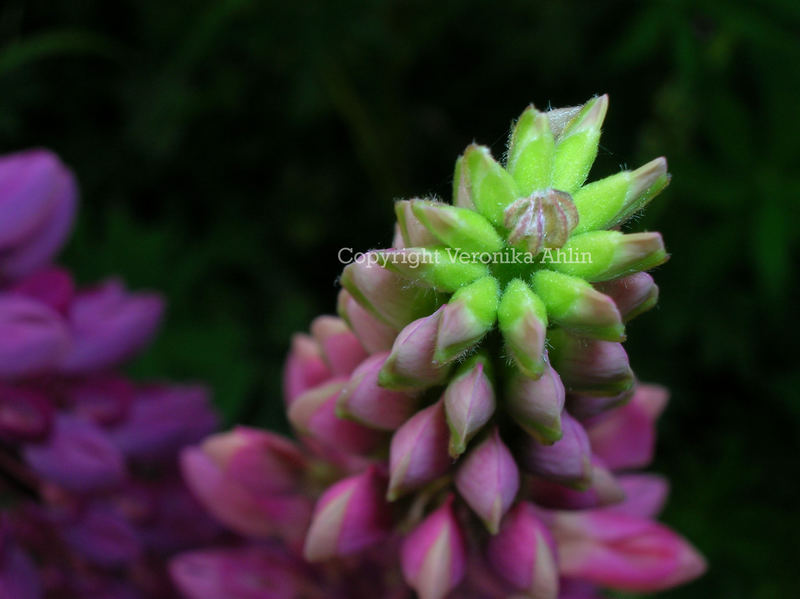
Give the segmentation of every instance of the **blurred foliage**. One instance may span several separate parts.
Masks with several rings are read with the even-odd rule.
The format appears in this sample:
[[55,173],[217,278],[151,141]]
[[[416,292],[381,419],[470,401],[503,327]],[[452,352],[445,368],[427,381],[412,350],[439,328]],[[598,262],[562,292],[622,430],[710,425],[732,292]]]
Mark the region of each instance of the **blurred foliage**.
[[167,295],[172,309],[159,341],[132,369],[138,376],[209,380],[225,418],[283,428],[279,373],[291,332],[305,329],[313,315],[334,310],[338,247],[383,247],[391,239],[392,198],[448,192],[454,157],[474,138],[502,154],[508,122],[531,101],[541,107],[580,103],[595,93],[610,92],[611,102],[595,178],[662,154],[668,156],[674,183],[634,226],[662,230],[674,258],[656,274],[663,293],[659,308],[630,326],[629,350],[640,377],[669,385],[674,397],[663,423],[656,469],[670,474],[675,491],[664,518],[692,539],[708,556],[712,569],[702,581],[664,596],[756,599],[793,596],[798,579],[792,530],[797,531],[800,408],[796,305],[800,179],[796,165],[800,135],[796,104],[800,81],[800,4],[789,0],[728,0],[505,2],[502,6],[470,0],[371,2],[310,0],[288,3],[233,0],[82,2],[5,0],[0,9],[0,139],[3,151],[34,145],[52,146],[75,168],[82,183],[84,211],[64,260],[85,284],[117,272],[134,287],[156,287]]

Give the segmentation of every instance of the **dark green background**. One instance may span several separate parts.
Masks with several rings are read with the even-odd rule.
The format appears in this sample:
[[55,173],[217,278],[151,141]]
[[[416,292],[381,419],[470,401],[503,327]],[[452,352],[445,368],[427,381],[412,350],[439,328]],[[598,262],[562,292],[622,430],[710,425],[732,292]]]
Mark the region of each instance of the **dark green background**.
[[33,145],[52,146],[76,170],[83,188],[83,208],[76,234],[63,259],[84,283],[117,272],[134,286],[160,288],[170,300],[169,320],[154,348],[133,367],[138,376],[207,379],[226,418],[282,427],[279,372],[291,331],[304,329],[315,314],[334,310],[338,247],[365,249],[389,243],[393,198],[432,193],[447,194],[454,158],[473,138],[502,153],[508,124],[531,101],[541,107],[579,103],[606,91],[612,98],[594,178],[666,154],[674,182],[635,227],[661,229],[674,259],[655,273],[663,293],[660,307],[629,326],[629,351],[640,378],[668,384],[674,396],[662,423],[657,470],[670,474],[675,491],[664,518],[694,541],[710,560],[711,570],[702,581],[665,595],[686,598],[783,598],[797,596],[798,470],[800,409],[794,267],[798,256],[800,4],[794,1],[540,2],[509,0],[499,5],[472,1],[409,2],[184,0],[5,2],[0,6],[0,147],[5,151]]

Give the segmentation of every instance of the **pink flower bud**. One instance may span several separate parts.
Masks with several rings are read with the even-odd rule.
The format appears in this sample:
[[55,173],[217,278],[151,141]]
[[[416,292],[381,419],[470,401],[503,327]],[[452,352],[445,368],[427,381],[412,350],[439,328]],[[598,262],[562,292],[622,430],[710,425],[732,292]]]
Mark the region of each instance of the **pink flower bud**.
[[450,466],[451,462],[448,450],[449,435],[442,400],[418,412],[399,429],[393,435],[390,448],[390,481],[387,498],[392,501],[405,494],[420,487],[446,473]]
[[437,245],[441,243],[428,229],[420,220],[412,209],[415,202],[423,201],[418,199],[396,201],[394,205],[398,226],[400,231],[403,244],[394,246],[395,248],[410,247],[419,247]]
[[317,343],[312,337],[302,334],[296,334],[292,338],[290,351],[284,369],[283,383],[285,404],[289,405],[299,396],[309,389],[316,387],[332,376],[329,368],[323,359],[321,351]]
[[127,292],[122,283],[116,280],[111,280],[90,290],[79,292],[75,297],[69,309],[69,322],[73,339],[72,347],[61,363],[61,370],[66,373],[73,374],[100,370],[117,364],[129,358],[149,343],[158,328],[164,308],[163,301],[158,295],[148,293],[134,294]]
[[532,473],[551,480],[580,488],[585,488],[590,484],[592,467],[591,460],[591,448],[585,429],[566,412],[561,415],[562,433],[562,438],[551,445],[542,444],[533,437],[528,437],[523,443],[520,458],[523,468]]
[[466,556],[465,541],[453,510],[453,499],[452,494],[442,506],[428,516],[405,538],[401,550],[401,558],[403,574],[407,583],[416,590],[420,599],[443,599],[450,591],[456,587],[464,576],[466,567]]
[[121,482],[125,475],[125,465],[121,453],[102,430],[89,422],[73,416],[62,414],[56,418],[50,437],[44,443],[27,445],[23,450],[23,455],[27,463],[34,471],[45,479],[72,491],[81,492],[113,487]]
[[347,556],[361,551],[381,541],[389,535],[392,525],[392,520],[389,505],[385,502],[386,479],[377,472],[376,467],[371,467],[364,473],[341,480],[325,491],[316,504],[309,529],[305,540],[304,557],[311,562],[320,561],[339,556]]
[[530,482],[528,493],[530,499],[543,507],[568,510],[593,508],[620,503],[625,497],[625,493],[620,484],[612,474],[600,461],[595,459],[592,464],[590,481],[588,487],[582,490],[575,489],[542,477],[534,476]]
[[496,426],[486,439],[470,451],[461,463],[455,476],[455,484],[461,496],[485,524],[492,534],[497,532],[500,521],[511,505],[519,489],[519,471],[511,453],[501,439]]
[[568,393],[566,397],[566,407],[570,414],[582,421],[619,407],[627,403],[632,398],[634,391],[634,387],[613,395],[597,395],[577,393]]
[[587,421],[586,425],[593,452],[601,458],[612,469],[632,469],[646,467],[652,460],[656,437],[654,420],[661,411],[647,403],[652,397],[653,403],[661,401],[666,402],[666,392],[663,388],[640,385],[629,403],[615,410],[601,414]]
[[706,569],[705,560],[686,540],[662,525],[646,519],[602,510],[592,510],[581,512],[561,512],[556,516],[553,533],[558,541],[561,570],[563,575],[582,579],[588,582],[616,590],[634,592],[651,592],[665,589],[684,583],[701,575]]
[[554,348],[550,352],[553,366],[559,373],[567,389],[571,392],[605,395],[615,395],[630,389],[634,384],[634,376],[629,364],[628,357],[621,343],[575,337],[557,329],[549,335]]
[[339,378],[309,390],[296,398],[289,408],[288,417],[293,426],[300,432],[310,436],[324,445],[357,454],[369,453],[378,447],[384,438],[383,434],[365,427],[355,422],[338,417],[336,413],[337,399],[348,379]]
[[385,352],[372,356],[364,361],[354,372],[337,399],[337,414],[371,428],[393,431],[415,413],[418,400],[416,396],[408,393],[385,389],[378,384],[379,373],[389,354]]
[[61,247],[72,225],[76,209],[78,192],[75,180],[71,173],[54,154],[46,150],[30,150],[0,157],[0,211],[4,216],[0,228],[0,277],[19,278],[45,265]]
[[658,300],[659,290],[651,275],[643,271],[635,274],[605,282],[596,284],[595,287],[614,301],[625,323],[626,322],[655,306]]
[[448,367],[433,361],[439,322],[443,307],[432,314],[414,321],[405,327],[396,338],[390,354],[381,371],[379,379],[381,385],[390,389],[405,390],[423,389],[443,382],[448,372]]
[[499,533],[489,539],[487,551],[489,561],[494,571],[504,580],[518,590],[525,592],[525,596],[534,597],[538,599],[554,599],[558,597],[559,583],[559,574],[554,541],[545,523],[538,517],[536,508],[530,503],[520,502],[504,518]]
[[488,422],[495,410],[495,396],[492,384],[485,372],[484,365],[480,360],[476,360],[471,366],[467,363],[461,373],[450,382],[443,395],[447,421],[450,431],[449,453],[454,458],[462,454],[471,438]]
[[[231,448],[223,449],[225,443],[234,444],[242,442],[240,437],[228,438],[212,438],[209,453],[204,448],[192,447],[182,450],[181,459],[183,477],[194,495],[216,519],[237,532],[248,537],[267,538],[277,534],[293,543],[300,543],[309,521],[312,507],[309,499],[284,487],[290,486],[284,464],[278,460],[279,467],[261,472],[258,468],[272,461],[273,456],[236,458],[237,450],[233,450],[232,455],[226,455]],[[271,481],[268,477],[277,471],[277,478]],[[234,463],[233,467],[228,467],[229,462]]]
[[565,398],[565,390],[558,373],[551,367],[547,365],[543,373],[537,380],[518,374],[511,381],[506,405],[507,409],[516,422],[527,432],[543,443],[553,442],[562,437],[561,424],[561,419]]
[[20,387],[14,387],[0,384],[0,439],[11,442],[28,441],[36,441],[44,439],[50,431],[53,408],[46,396],[34,390]]
[[368,252],[362,260],[346,265],[341,277],[341,284],[359,304],[384,323],[396,330],[400,330],[409,323],[432,311],[437,301],[437,295],[429,289],[410,285],[407,279],[382,267],[378,252]]
[[378,319],[360,305],[345,289],[341,289],[338,298],[338,311],[340,315],[348,324],[351,329],[368,353],[376,353],[390,350],[397,333],[396,330]]
[[350,330],[342,319],[330,316],[320,316],[311,323],[311,333],[321,348],[323,356],[330,369],[332,375],[337,376],[349,375],[357,365],[368,356],[356,337]]
[[660,513],[664,506],[669,492],[669,482],[661,476],[650,474],[628,474],[617,477],[625,496],[622,502],[605,507],[606,510],[646,518],[654,518]]
[[63,357],[70,347],[69,335],[63,318],[48,306],[36,300],[9,294],[0,294],[0,378],[20,378],[39,374],[51,368]]

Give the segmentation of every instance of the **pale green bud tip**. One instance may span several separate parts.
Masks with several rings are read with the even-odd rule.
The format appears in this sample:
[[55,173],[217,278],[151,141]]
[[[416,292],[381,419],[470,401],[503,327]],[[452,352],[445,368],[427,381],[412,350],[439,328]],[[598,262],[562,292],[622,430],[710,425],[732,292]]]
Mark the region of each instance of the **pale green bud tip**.
[[598,130],[602,127],[608,108],[609,97],[606,93],[587,102],[573,120],[569,122],[564,131],[563,135],[566,137],[589,130]]
[[593,99],[586,103],[579,113],[568,123],[556,147],[553,172],[552,187],[572,194],[583,184],[596,157],[601,127],[608,108],[608,96],[604,95]]
[[538,189],[543,189],[549,186],[551,177],[553,157],[555,147],[553,134],[550,128],[550,122],[546,114],[539,112],[532,104],[522,114],[513,129],[509,146],[507,169],[519,187],[520,194],[527,195]]
[[553,270],[591,281],[605,281],[652,268],[665,262],[668,258],[661,235],[655,232],[650,232],[631,234],[623,234],[617,231],[595,231],[572,237],[561,251],[569,259],[562,261],[556,260],[549,265]]
[[632,172],[631,184],[631,188],[629,192],[629,198],[633,199],[651,193],[654,195],[663,189],[669,183],[669,176],[667,172],[667,161],[665,157],[659,157],[645,164]]

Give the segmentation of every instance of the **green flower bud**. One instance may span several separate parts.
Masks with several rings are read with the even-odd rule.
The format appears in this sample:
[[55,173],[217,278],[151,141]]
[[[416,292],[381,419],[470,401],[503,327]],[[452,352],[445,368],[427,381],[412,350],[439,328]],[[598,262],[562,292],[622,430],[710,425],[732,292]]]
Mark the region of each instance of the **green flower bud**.
[[383,267],[408,279],[421,282],[439,291],[448,292],[453,292],[479,278],[488,274],[488,268],[485,264],[475,263],[468,254],[460,253],[453,249],[437,247],[433,248],[421,248],[417,247],[394,250],[382,250],[376,251],[379,258],[379,262]]
[[566,328],[590,337],[612,341],[625,340],[624,327],[618,309],[612,300],[592,287],[589,283],[579,278],[547,270],[539,270],[532,276],[532,289],[542,300],[552,321]]
[[451,362],[478,342],[493,326],[496,320],[499,297],[499,285],[494,277],[486,276],[456,291],[449,302],[443,309],[438,331],[434,359],[440,363]]
[[538,111],[532,104],[522,113],[513,130],[509,146],[508,160],[506,168],[517,184],[521,195],[526,196],[537,190],[548,188],[551,181],[555,148],[554,138],[547,115]]
[[601,129],[608,107],[608,95],[603,95],[595,98],[586,103],[580,111],[566,126],[556,145],[553,170],[552,187],[571,194],[575,192],[584,182],[596,157]]
[[494,228],[484,217],[471,210],[452,206],[439,202],[419,200],[412,200],[411,209],[413,213],[430,233],[443,244],[452,248],[457,248],[467,252],[494,252],[500,250],[503,246],[503,241]]
[[552,270],[584,279],[591,282],[608,280],[650,269],[663,263],[668,259],[661,235],[654,232],[623,234],[617,231],[594,231],[572,237],[561,249],[567,256],[577,257],[575,261],[555,262],[549,265]]
[[541,375],[546,365],[544,350],[548,320],[546,307],[540,298],[521,279],[514,279],[507,285],[500,301],[497,314],[499,327],[508,349],[520,370],[528,377],[535,379]]
[[668,185],[670,177],[667,173],[667,163],[665,158],[660,157],[633,171],[624,171],[584,186],[574,194],[573,201],[581,218],[575,232],[575,234],[593,230],[611,228],[625,221],[642,208],[654,197]]
[[[502,227],[505,208],[520,196],[519,190],[510,174],[492,158],[490,151],[487,147],[473,144],[467,148],[457,169],[462,171],[459,178],[466,179],[467,189],[472,203],[477,211],[484,216],[493,224]],[[456,204],[462,206],[461,201]],[[461,193],[461,184],[458,191]]]

